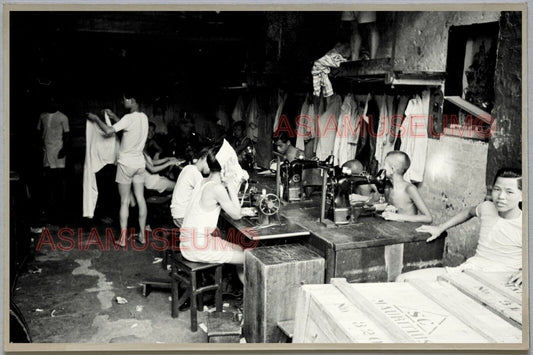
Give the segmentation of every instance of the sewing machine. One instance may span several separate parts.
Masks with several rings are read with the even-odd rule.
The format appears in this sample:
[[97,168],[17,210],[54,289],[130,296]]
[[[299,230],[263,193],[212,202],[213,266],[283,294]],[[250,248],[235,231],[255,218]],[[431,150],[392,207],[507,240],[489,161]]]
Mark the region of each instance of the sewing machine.
[[316,160],[307,160],[301,157],[291,162],[285,160],[282,164],[281,160],[284,156],[274,151],[277,158],[276,192],[282,201],[291,202],[305,200],[312,193],[312,188],[321,186],[324,172],[323,167],[330,164],[328,160],[332,160],[332,156],[323,162]]
[[327,217],[337,225],[354,223],[362,212],[364,208],[364,202],[350,203],[350,195],[355,194],[360,194],[358,188],[363,185],[375,185],[379,193],[383,194],[386,182],[385,170],[383,169],[373,176],[365,172],[357,174],[351,174],[351,172],[347,172],[342,173],[338,176],[332,177],[328,186],[325,199],[328,207]]

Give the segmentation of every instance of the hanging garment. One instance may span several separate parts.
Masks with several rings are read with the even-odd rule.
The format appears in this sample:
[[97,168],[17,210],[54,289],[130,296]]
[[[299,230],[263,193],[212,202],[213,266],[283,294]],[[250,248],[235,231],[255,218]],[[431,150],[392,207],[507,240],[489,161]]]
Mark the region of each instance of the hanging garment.
[[216,112],[217,124],[224,127],[225,131],[231,128],[230,118],[229,117],[227,113],[224,109],[223,107],[219,106]]
[[305,152],[305,141],[311,137],[311,119],[308,114],[309,111],[308,96],[307,94],[300,110],[300,113],[297,119],[297,125],[296,130],[297,134],[296,143],[295,147],[301,150]]
[[[87,120],[86,131],[86,150],[83,177],[83,217],[93,218],[98,196],[98,188],[95,174],[107,164],[115,164],[117,159],[119,144],[116,134],[110,137],[105,137],[103,131],[99,128],[97,124],[91,121]],[[105,121],[108,126],[111,126],[111,122],[106,114]]]
[[338,124],[337,120],[339,116],[341,104],[341,98],[338,94],[332,97],[327,109],[319,118],[317,130],[318,132],[318,141],[316,151],[316,157],[320,160],[324,160],[333,154],[336,136],[337,134]]
[[257,143],[255,146],[255,163],[261,167],[269,167],[272,156],[272,130],[273,120],[269,118],[273,116],[272,110],[277,108],[271,103],[278,99],[269,95],[267,96],[258,96],[258,110],[259,114],[258,125],[258,138]]
[[236,103],[231,115],[232,119],[234,122],[243,120],[244,109],[245,109],[243,97],[239,96]]
[[287,98],[287,93],[281,94],[281,92],[278,92],[278,107],[276,113],[274,117],[273,132],[275,133],[278,129],[280,118],[282,114],[284,105]]
[[247,137],[251,139],[255,144],[258,140],[258,107],[257,100],[254,96],[248,106],[246,117],[246,124],[247,128],[246,133]]
[[412,164],[403,177],[408,181],[415,182],[419,182],[423,181],[426,160],[428,140],[427,130],[429,107],[429,90],[424,90],[420,97],[418,94],[414,99],[410,100],[405,111],[405,118],[401,128],[401,133],[402,139],[400,149],[409,155]]
[[341,54],[331,51],[319,59],[314,62],[311,73],[313,77],[313,94],[316,96],[320,96],[321,90],[324,97],[328,97],[333,95],[333,90],[332,85],[328,76],[331,70],[330,67],[339,67],[341,63],[347,61]]
[[357,141],[359,134],[359,129],[357,125],[358,120],[357,115],[357,104],[352,94],[348,94],[345,98],[340,111],[340,115],[338,121],[338,125],[337,136],[335,140],[334,151],[334,157],[335,155],[334,164],[336,166],[342,166],[347,161],[354,159],[357,151]]
[[394,142],[395,138],[392,134],[392,109],[394,97],[389,95],[382,95],[384,96],[375,97],[379,105],[380,118],[378,130],[377,132],[375,158],[378,163],[378,170],[383,165],[383,161],[385,157],[390,151],[394,150]]
[[395,150],[399,150],[401,145],[400,128],[405,116],[405,112],[407,105],[409,101],[409,97],[404,95],[396,97],[397,103],[395,111],[395,115],[393,118],[393,135],[394,141],[393,145]]

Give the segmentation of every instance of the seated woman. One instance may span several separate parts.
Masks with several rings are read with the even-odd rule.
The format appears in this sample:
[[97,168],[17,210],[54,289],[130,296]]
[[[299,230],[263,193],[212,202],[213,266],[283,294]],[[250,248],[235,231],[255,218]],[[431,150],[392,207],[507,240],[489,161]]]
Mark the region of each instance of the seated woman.
[[476,206],[466,209],[442,224],[435,226],[426,225],[419,227],[417,231],[432,234],[427,243],[437,238],[445,231],[470,219],[475,216],[479,217],[481,221],[478,244],[475,255],[457,267],[435,268],[424,269],[401,274],[396,281],[405,281],[409,279],[423,279],[427,281],[436,280],[437,276],[447,273],[460,272],[467,269],[505,274],[505,278],[517,286],[521,286],[522,278],[522,212],[520,206],[522,199],[522,175],[520,170],[514,169],[502,169],[497,172],[492,189],[492,201],[485,201]]
[[146,189],[159,191],[157,192],[162,193],[168,191],[173,191],[176,182],[164,176],[157,174],[169,167],[174,166],[178,166],[184,162],[184,160],[180,160],[174,157],[153,160],[145,150],[143,153],[145,158],[146,170],[144,174],[145,181],[145,185]]
[[222,181],[221,166],[216,158],[217,148],[208,148],[206,159],[210,172],[209,176],[203,180],[195,187],[188,210],[184,217],[180,238],[180,248],[182,256],[189,261],[209,263],[227,263],[236,265],[239,278],[242,283],[244,276],[243,272],[244,256],[243,248],[220,238],[220,232],[217,227],[219,215],[222,208],[231,218],[239,220],[242,216],[240,203],[237,196],[241,181]]

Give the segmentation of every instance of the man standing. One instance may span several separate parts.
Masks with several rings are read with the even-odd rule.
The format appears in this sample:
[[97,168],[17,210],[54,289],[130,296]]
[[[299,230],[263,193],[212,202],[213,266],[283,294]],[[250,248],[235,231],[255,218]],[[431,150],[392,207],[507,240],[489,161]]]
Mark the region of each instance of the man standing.
[[54,99],[50,99],[45,112],[41,114],[38,122],[37,129],[42,132],[43,159],[44,175],[46,184],[48,199],[50,207],[46,209],[48,219],[56,222],[64,217],[63,215],[66,196],[66,179],[65,174],[66,148],[69,138],[69,122],[67,116],[59,111]]
[[136,97],[129,95],[125,95],[123,99],[124,108],[130,111],[120,119],[109,109],[104,110],[105,114],[109,115],[112,120],[116,122],[113,126],[106,125],[97,115],[90,113],[87,114],[89,120],[94,121],[104,131],[106,135],[111,135],[121,131],[123,132],[118,155],[116,181],[118,184],[120,199],[120,226],[121,230],[120,237],[118,244],[123,247],[126,245],[127,235],[127,224],[128,220],[132,186],[133,184],[133,191],[139,210],[139,225],[140,229],[139,240],[141,244],[145,244],[145,231],[147,212],[146,202],[144,198],[144,184],[145,162],[143,152],[148,133],[148,117],[143,113],[139,111],[139,104]]

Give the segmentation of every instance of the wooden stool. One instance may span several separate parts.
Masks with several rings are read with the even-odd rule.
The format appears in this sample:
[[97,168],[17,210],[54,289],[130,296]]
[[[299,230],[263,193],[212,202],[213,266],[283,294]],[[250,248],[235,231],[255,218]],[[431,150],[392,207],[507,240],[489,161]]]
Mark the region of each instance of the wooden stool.
[[[197,310],[203,310],[203,304],[202,293],[209,291],[216,290],[215,298],[216,312],[222,312],[222,270],[223,264],[202,263],[186,261],[180,254],[176,254],[172,259],[171,283],[172,303],[172,317],[177,319],[179,312],[179,307],[188,299],[190,299],[191,325],[191,331],[197,332]],[[215,268],[215,284],[202,286],[198,288],[197,280],[198,282],[197,273]],[[182,282],[186,288],[185,293],[179,297],[179,286]]]

